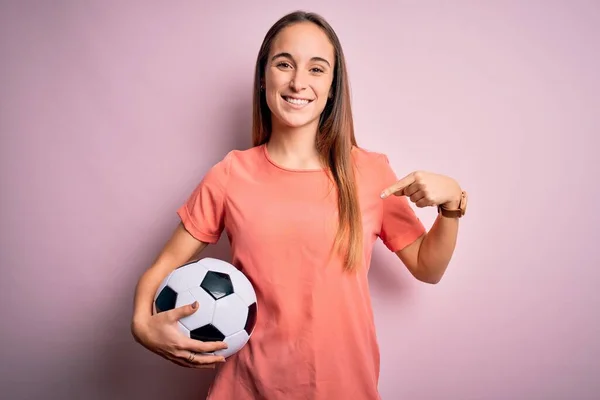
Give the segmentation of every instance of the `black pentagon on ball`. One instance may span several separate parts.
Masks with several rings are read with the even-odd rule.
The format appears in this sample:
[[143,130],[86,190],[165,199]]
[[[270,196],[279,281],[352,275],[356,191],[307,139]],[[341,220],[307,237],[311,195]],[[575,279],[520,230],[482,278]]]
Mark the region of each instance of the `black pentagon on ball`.
[[223,341],[225,337],[216,327],[211,324],[209,324],[190,331],[190,337],[197,340],[204,341]]
[[223,273],[214,271],[209,271],[205,276],[200,286],[209,294],[216,300],[232,294],[234,292],[232,283],[230,278],[228,274]]
[[158,313],[170,310],[174,308],[176,303],[177,297],[177,293],[173,289],[166,285],[161,291],[157,297],[155,303],[156,309]]
[[248,313],[247,318],[244,329],[248,335],[250,335],[254,329],[256,323],[257,311],[257,305],[258,304],[254,303],[248,307]]

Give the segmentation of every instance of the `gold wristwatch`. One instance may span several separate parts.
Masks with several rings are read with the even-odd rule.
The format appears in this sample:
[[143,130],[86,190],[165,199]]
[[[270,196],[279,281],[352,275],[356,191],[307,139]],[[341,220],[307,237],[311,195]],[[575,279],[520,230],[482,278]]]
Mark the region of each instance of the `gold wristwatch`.
[[466,191],[462,191],[458,209],[447,209],[442,206],[438,206],[438,213],[445,217],[452,218],[460,218],[465,215],[466,211],[468,196]]

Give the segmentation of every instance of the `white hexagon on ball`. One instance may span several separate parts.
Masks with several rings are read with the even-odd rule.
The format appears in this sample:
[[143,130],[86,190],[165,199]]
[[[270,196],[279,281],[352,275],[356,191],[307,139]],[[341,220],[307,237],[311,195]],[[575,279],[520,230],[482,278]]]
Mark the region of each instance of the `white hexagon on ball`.
[[215,311],[212,324],[226,337],[230,336],[244,329],[248,314],[248,307],[240,297],[235,292],[223,298],[218,300],[215,305]]
[[196,263],[189,263],[180,267],[171,273],[167,283],[168,287],[169,286],[177,292],[181,293],[194,287],[198,287],[203,280],[208,271],[201,266],[203,265]]

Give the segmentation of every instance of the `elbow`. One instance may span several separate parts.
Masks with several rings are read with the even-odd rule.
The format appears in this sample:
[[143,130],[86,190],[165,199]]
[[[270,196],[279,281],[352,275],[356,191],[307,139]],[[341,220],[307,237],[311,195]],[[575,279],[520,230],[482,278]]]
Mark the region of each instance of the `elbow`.
[[415,278],[422,282],[427,284],[434,285],[438,284],[442,279],[445,273],[447,265],[441,265],[434,268],[422,265],[416,270],[420,273],[415,274]]
[[442,275],[438,276],[430,276],[419,278],[420,281],[427,284],[434,285],[438,284],[441,280],[442,279]]

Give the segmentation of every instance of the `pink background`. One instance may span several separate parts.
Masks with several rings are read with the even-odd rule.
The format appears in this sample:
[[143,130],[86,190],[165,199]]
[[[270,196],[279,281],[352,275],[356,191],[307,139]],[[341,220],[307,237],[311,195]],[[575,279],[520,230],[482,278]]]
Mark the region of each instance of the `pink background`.
[[[164,1],[4,1],[0,10],[0,64],[1,302],[0,386],[6,399],[201,399],[212,373],[176,367],[136,345],[129,332],[133,287],[177,223],[175,211],[207,170],[229,150],[249,146],[251,83],[256,53],[267,28],[282,15],[299,7],[320,12],[331,22],[341,38],[349,65],[358,138],[364,148],[386,152],[399,176],[420,168],[454,176],[471,194],[470,210],[462,223],[458,248],[445,278],[436,286],[417,283],[379,241],[370,276],[382,354],[381,392],[385,400],[546,399],[597,399],[600,395],[600,297],[597,290],[600,277],[597,138],[600,126],[600,6],[594,1],[511,1],[397,2],[393,5],[336,6],[334,1],[292,2],[238,2]],[[228,259],[226,239],[206,254]],[[433,209],[417,210],[428,227],[436,215]]]

